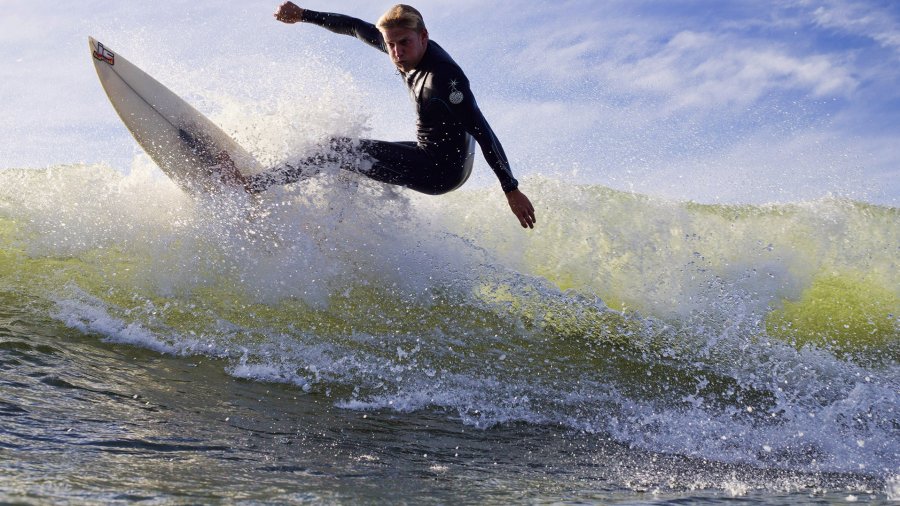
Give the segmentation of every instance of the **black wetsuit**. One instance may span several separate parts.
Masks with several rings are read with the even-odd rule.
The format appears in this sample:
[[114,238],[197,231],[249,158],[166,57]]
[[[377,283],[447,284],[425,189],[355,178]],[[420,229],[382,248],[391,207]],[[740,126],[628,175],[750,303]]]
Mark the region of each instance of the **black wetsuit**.
[[[429,40],[425,52],[416,69],[402,74],[417,109],[417,142],[390,142],[362,139],[355,148],[372,163],[370,168],[355,168],[369,177],[382,182],[404,186],[423,193],[436,195],[452,191],[464,183],[469,174],[464,168],[467,155],[468,134],[472,135],[481,147],[484,156],[497,176],[505,193],[518,187],[503,149],[477,105],[464,72],[439,45]],[[335,33],[353,36],[384,52],[388,52],[382,35],[375,25],[344,15],[304,10],[303,21],[321,26]],[[317,155],[296,166],[285,166],[250,178],[247,185],[251,191],[261,191],[274,184],[283,184],[299,180],[316,172],[316,166],[333,159],[326,155]],[[334,140],[331,149],[347,149],[350,144],[347,140]]]

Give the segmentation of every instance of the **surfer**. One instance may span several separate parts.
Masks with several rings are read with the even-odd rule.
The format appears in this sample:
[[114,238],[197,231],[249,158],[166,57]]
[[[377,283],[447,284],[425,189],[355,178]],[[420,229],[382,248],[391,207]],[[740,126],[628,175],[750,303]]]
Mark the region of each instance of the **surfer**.
[[336,33],[353,36],[389,55],[406,84],[417,108],[417,142],[390,142],[364,139],[354,144],[348,139],[332,139],[329,154],[317,155],[295,166],[286,165],[264,173],[245,178],[236,176],[250,192],[259,192],[275,184],[284,184],[300,180],[317,172],[317,167],[341,154],[358,153],[367,164],[352,169],[380,182],[404,186],[429,195],[444,194],[461,186],[469,176],[467,165],[469,134],[478,142],[485,158],[498,178],[509,205],[522,227],[533,228],[536,221],[534,208],[525,194],[520,191],[502,147],[477,105],[465,74],[444,49],[430,39],[421,14],[415,8],[401,4],[392,7],[378,21],[376,25],[345,15],[312,11],[287,1],[274,13],[276,20],[290,24],[301,22],[315,24]]

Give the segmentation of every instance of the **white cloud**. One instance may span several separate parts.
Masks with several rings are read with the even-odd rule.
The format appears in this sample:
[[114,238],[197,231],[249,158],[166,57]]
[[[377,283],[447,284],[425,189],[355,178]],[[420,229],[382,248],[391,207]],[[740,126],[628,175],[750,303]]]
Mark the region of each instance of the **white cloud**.
[[[820,52],[782,37],[763,37],[752,32],[764,29],[760,20],[725,20],[721,23],[699,23],[700,19],[674,19],[665,23],[665,8],[645,5],[641,8],[614,5],[604,10],[575,1],[584,16],[564,12],[555,4],[541,8],[529,6],[526,14],[509,13],[513,27],[518,15],[542,20],[525,34],[518,30],[501,31],[495,35],[500,39],[514,41],[498,50],[489,46],[483,49],[490,61],[504,71],[532,81],[545,88],[550,87],[563,96],[615,95],[629,103],[653,103],[661,116],[693,110],[703,113],[710,110],[748,107],[764,97],[780,93],[815,99],[849,97],[860,85],[851,59],[840,54]],[[800,22],[775,17],[781,11],[773,8],[770,18],[793,31]]]
[[812,13],[815,21],[818,25],[852,35],[871,39],[894,52],[896,58],[900,59],[900,17],[895,2],[889,2],[895,9],[867,2],[836,0],[825,0],[823,5],[816,8]]
[[616,65],[616,72],[608,77],[623,91],[637,89],[662,96],[670,113],[687,108],[709,109],[734,106],[743,107],[750,105],[766,94],[776,91],[794,91],[818,98],[829,96],[846,96],[856,88],[857,83],[849,70],[824,55],[793,56],[773,46],[743,47],[735,42],[712,34],[687,31],[677,34],[656,53],[631,63],[624,61]]

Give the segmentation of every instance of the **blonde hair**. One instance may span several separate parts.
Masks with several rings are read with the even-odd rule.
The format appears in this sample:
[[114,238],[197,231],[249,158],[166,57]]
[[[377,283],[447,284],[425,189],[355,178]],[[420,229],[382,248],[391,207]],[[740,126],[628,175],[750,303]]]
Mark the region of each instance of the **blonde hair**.
[[381,30],[385,30],[397,28],[404,28],[412,30],[420,34],[425,30],[424,22],[421,14],[417,9],[405,4],[397,4],[391,8],[381,16],[375,25]]

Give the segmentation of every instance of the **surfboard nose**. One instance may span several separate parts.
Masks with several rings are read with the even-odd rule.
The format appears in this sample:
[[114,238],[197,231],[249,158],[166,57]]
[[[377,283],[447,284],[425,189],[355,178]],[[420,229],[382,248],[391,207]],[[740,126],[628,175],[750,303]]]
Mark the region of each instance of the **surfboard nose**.
[[92,37],[93,36],[88,36],[89,47],[91,51],[92,52],[96,52],[98,48],[100,45],[99,41]]

